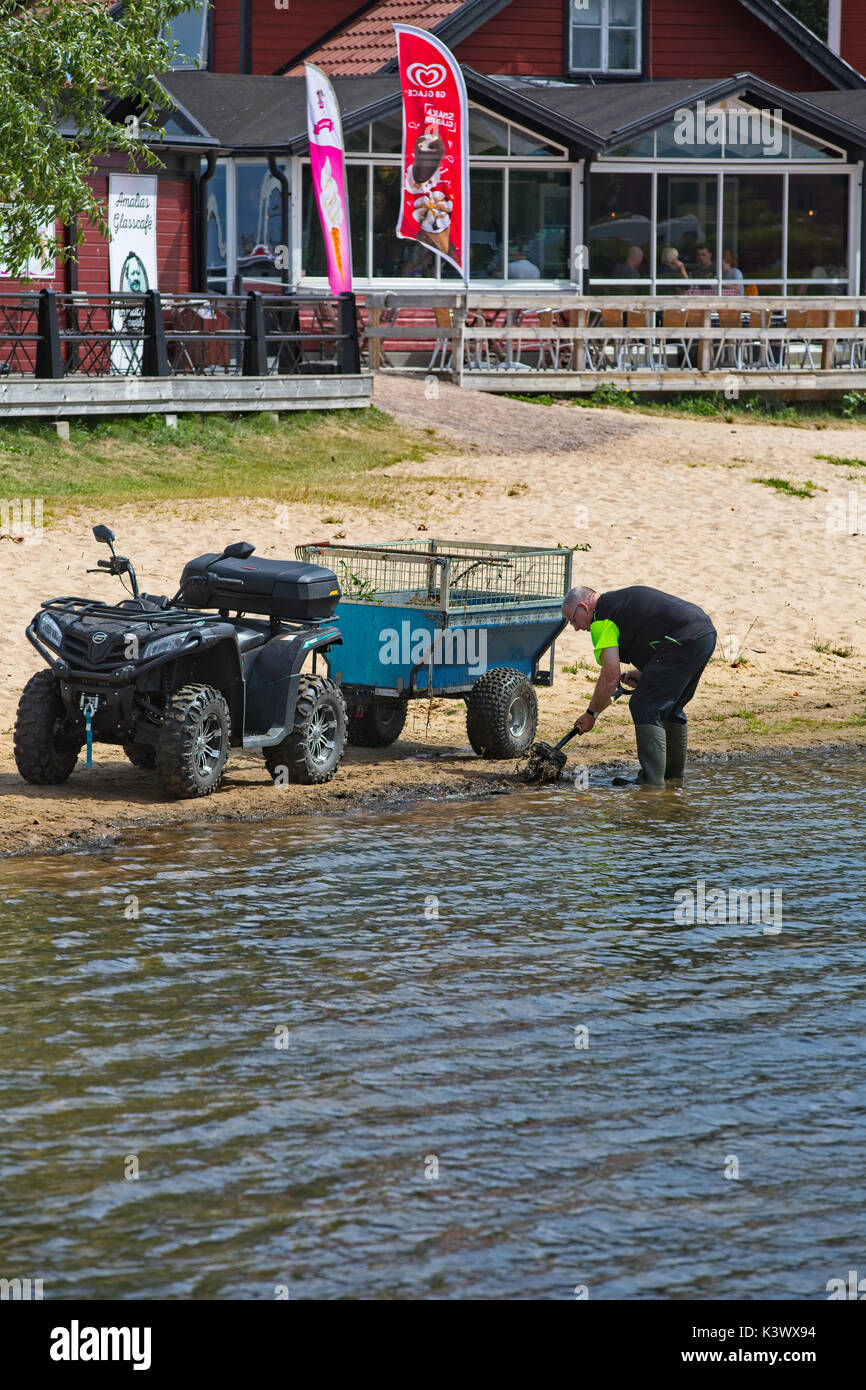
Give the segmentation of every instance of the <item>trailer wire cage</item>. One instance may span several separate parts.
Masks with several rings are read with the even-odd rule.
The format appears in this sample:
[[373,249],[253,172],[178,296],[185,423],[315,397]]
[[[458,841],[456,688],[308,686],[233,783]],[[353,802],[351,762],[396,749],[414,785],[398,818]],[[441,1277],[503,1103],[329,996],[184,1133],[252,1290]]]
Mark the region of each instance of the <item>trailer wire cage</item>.
[[455,617],[475,617],[482,610],[506,622],[523,620],[531,609],[558,607],[571,586],[573,552],[563,547],[542,548],[429,538],[395,542],[384,545],[337,545],[327,542],[296,546],[296,558],[311,563],[325,563],[337,573],[342,593],[341,603],[360,603],[402,608],[415,606]]

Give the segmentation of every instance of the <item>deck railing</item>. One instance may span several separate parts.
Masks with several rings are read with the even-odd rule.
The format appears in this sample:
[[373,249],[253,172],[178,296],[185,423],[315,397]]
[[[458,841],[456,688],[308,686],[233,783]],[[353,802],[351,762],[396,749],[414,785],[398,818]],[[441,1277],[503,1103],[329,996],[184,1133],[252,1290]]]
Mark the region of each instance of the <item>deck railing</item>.
[[866,384],[866,297],[805,297],[712,295],[581,297],[571,294],[544,296],[469,293],[433,297],[401,292],[366,296],[364,336],[373,370],[445,372],[469,385],[510,390],[516,377],[533,389],[582,390],[604,383],[642,389],[750,389],[843,389]]
[[73,294],[44,291],[0,295],[0,377],[23,376],[56,380],[72,377],[280,376],[337,374],[355,375],[361,372],[356,304],[353,294],[336,296],[251,293],[233,296],[202,294]]

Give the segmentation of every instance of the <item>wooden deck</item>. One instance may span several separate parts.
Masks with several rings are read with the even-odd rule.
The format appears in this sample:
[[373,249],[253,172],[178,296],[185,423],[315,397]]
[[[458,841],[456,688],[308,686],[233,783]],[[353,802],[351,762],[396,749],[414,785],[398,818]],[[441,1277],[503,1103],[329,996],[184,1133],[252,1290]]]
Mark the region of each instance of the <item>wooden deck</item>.
[[184,413],[283,411],[314,409],[363,408],[371,404],[372,375],[366,371],[358,375],[247,376],[117,377],[68,376],[60,380],[44,380],[25,377],[0,377],[0,420],[30,416],[58,420],[82,416],[158,413],[173,415]]
[[435,297],[399,293],[367,296],[365,308],[367,352],[372,369],[446,374],[467,388],[487,391],[556,393],[588,392],[605,385],[635,392],[722,392],[732,399],[751,390],[800,393],[866,389],[866,297],[843,298],[746,296],[582,297],[575,295],[533,296],[521,294],[452,294]]

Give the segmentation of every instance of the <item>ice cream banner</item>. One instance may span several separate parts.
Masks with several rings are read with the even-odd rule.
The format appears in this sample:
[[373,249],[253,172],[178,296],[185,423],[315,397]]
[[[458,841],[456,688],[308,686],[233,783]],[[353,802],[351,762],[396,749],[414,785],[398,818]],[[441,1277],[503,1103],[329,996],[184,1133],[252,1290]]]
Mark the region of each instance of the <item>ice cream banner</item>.
[[326,250],[329,283],[333,294],[352,290],[351,242],[342,125],[336,96],[328,77],[315,65],[306,62],[307,110],[312,182],[320,217]]
[[417,240],[453,264],[464,279],[468,279],[469,205],[468,172],[468,102],[463,74],[453,54],[432,34],[418,28],[395,24],[403,105],[402,207],[396,233],[399,238]]

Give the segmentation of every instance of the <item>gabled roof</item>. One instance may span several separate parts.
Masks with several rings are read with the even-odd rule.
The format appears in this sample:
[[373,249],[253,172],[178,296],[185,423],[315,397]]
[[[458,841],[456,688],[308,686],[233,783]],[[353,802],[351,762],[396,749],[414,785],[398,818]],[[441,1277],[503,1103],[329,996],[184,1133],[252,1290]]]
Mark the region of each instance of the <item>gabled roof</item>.
[[[746,72],[718,81],[682,79],[592,86],[508,82],[463,68],[470,101],[567,146],[574,157],[605,153],[672,119],[677,111],[703,100],[709,106],[732,96],[775,110],[803,130],[857,152],[866,150],[866,90],[801,95],[789,93]],[[306,85],[303,77],[252,76],[173,71],[159,79],[167,93],[218,147],[227,151],[301,154],[307,151]],[[347,132],[399,110],[401,98],[397,74],[332,78]]]
[[604,149],[609,151],[674,118],[675,112],[703,100],[708,107],[727,98],[738,97],[763,108],[779,109],[786,118],[807,132],[838,141],[842,145],[860,151],[866,144],[866,90],[801,95],[790,93],[747,72],[715,81],[680,79],[592,86],[560,85],[545,87],[518,87],[519,92],[533,91],[537,102],[542,90],[544,105],[571,119],[580,119]]
[[[508,5],[512,0],[375,0],[361,12],[349,17],[337,31],[293,58],[280,69],[280,73],[300,74],[305,58],[323,64],[326,71],[371,75],[396,70],[396,60],[393,23],[408,23],[435,33],[448,47],[455,47]],[[765,24],[826,79],[828,85],[838,89],[866,88],[866,79],[790,13],[778,0],[732,0],[742,5]]]
[[396,69],[395,40],[392,26],[396,23],[410,24],[435,33],[448,46],[453,48],[508,5],[512,0],[377,0],[358,15],[349,18],[334,34],[294,57],[280,69],[281,73],[298,74],[305,59],[330,66],[338,63],[345,72],[370,75]]
[[804,24],[792,15],[779,0],[740,0],[741,4],[787,42],[837,89],[866,88],[866,78],[832,50]]

